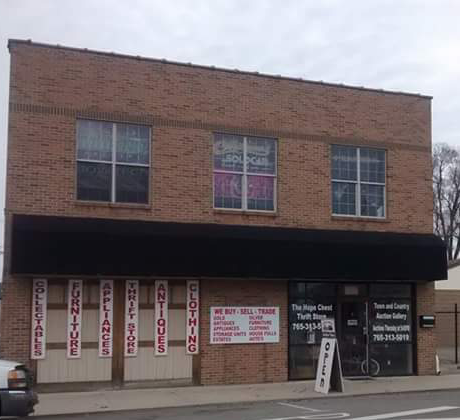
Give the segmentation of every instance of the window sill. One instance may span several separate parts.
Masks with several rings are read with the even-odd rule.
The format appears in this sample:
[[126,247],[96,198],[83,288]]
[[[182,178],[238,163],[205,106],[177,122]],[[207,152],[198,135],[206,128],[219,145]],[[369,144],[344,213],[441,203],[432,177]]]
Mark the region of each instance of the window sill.
[[226,209],[213,209],[214,213],[217,214],[230,214],[235,215],[256,216],[278,217],[278,212],[268,212],[253,210],[242,210],[234,209],[236,210]]
[[340,221],[350,221],[369,222],[386,223],[390,223],[390,220],[387,218],[368,217],[364,216],[348,216],[342,215],[344,216],[336,215],[331,215],[331,220]]
[[89,201],[77,200],[74,202],[76,206],[87,207],[94,207],[117,208],[141,209],[147,210],[151,209],[151,204],[124,203],[103,202],[93,201]]

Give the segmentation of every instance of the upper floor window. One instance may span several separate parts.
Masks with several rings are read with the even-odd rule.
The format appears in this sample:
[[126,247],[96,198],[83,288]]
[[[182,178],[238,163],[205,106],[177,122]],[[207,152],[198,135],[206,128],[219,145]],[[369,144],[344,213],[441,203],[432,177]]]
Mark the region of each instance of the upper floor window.
[[386,173],[385,151],[380,149],[346,146],[332,145],[332,213],[335,215],[352,215],[356,216],[385,218],[385,195]]
[[150,148],[150,128],[146,126],[98,121],[86,120],[77,120],[77,200],[87,200],[126,203],[148,203]]
[[250,137],[220,133],[214,135],[214,208],[265,211],[275,211],[276,205],[276,180],[277,158],[277,144],[274,138]]

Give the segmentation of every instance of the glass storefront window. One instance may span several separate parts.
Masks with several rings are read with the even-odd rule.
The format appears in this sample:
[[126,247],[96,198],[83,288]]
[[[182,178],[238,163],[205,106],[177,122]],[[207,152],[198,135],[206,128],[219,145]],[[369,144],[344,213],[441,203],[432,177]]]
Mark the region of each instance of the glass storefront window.
[[318,283],[290,282],[289,319],[289,357],[290,379],[295,379],[312,378],[315,376],[316,368],[322,336],[321,329],[321,319],[330,318],[335,318],[336,302],[336,284]]
[[[412,310],[412,286],[408,284],[344,284],[304,282],[289,282],[289,379],[310,379],[315,377],[322,335],[321,330],[321,318],[335,318],[344,375],[357,376],[369,375],[374,376],[407,375],[413,374],[413,345],[414,339]],[[369,340],[365,335],[367,331]]]

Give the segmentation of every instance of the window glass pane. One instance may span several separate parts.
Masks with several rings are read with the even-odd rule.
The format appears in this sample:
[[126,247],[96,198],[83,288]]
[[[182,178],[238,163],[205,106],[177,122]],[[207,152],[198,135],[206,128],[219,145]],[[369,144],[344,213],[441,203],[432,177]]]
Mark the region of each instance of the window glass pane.
[[111,189],[112,170],[110,164],[93,163],[83,162],[77,162],[77,199],[82,200],[105,201],[110,201]]
[[384,186],[379,185],[361,184],[361,216],[385,217],[384,202]]
[[342,146],[332,145],[332,179],[339,180],[357,180],[357,147]]
[[303,282],[289,282],[289,293],[290,299],[299,298],[305,298],[305,285],[307,285]]
[[411,298],[411,284],[370,284],[370,295],[374,297],[404,297]]
[[242,175],[223,173],[214,173],[214,206],[217,208],[225,208],[240,209],[242,206]]
[[413,373],[412,354],[412,348],[413,336],[412,329],[413,325],[412,318],[412,308],[411,299],[406,299],[390,297],[386,298],[369,299],[369,314],[370,366],[375,371],[370,373],[378,376],[393,375],[403,375]]
[[409,375],[413,374],[412,344],[371,344],[369,352],[371,375],[376,376],[388,376]]
[[372,182],[385,183],[385,151],[376,149],[360,148],[360,177],[362,182]]
[[333,214],[350,215],[356,215],[356,184],[352,183],[334,182],[332,184],[332,198]]
[[311,379],[315,378],[320,349],[320,345],[289,345],[289,375],[291,380],[296,379]]
[[117,162],[128,163],[132,163],[149,164],[149,127],[137,125],[117,124],[116,158]]
[[214,169],[239,172],[243,172],[243,137],[241,136],[222,134],[216,134],[214,138]]
[[113,124],[99,121],[79,120],[77,122],[77,159],[83,159],[105,161],[112,161],[112,132]]
[[340,293],[341,295],[348,296],[363,296],[367,295],[367,285],[361,284],[344,284],[346,285],[342,285],[339,287]]
[[369,300],[369,311],[370,339],[371,343],[382,344],[404,344],[412,342],[412,319],[411,300],[402,298],[374,298]]
[[134,203],[148,203],[148,184],[149,170],[145,167],[132,166],[116,165],[116,197],[115,201],[119,202]]
[[274,175],[276,171],[276,142],[274,139],[270,139],[254,137],[249,137],[247,140],[247,170],[249,173],[272,174]]
[[333,283],[306,283],[306,294],[308,298],[334,297],[336,296],[337,292],[337,286]]
[[274,177],[252,176],[247,176],[247,205],[248,209],[274,211]]

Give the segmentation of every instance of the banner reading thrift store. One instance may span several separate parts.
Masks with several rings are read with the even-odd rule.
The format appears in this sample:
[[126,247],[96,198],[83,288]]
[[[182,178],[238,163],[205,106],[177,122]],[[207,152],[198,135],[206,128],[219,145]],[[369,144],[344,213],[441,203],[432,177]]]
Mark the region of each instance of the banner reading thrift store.
[[47,279],[33,279],[32,300],[32,306],[31,351],[31,359],[44,359],[46,352],[46,330],[47,308]]
[[168,282],[165,280],[157,280],[155,283],[155,330],[154,334],[155,344],[155,356],[160,356],[167,355],[168,351]]
[[99,340],[99,357],[112,357],[113,327],[113,280],[100,280],[100,307]]
[[199,345],[198,341],[199,333],[199,282],[195,280],[188,280],[186,286],[186,291],[187,295],[186,302],[186,350],[187,354],[199,354]]
[[83,287],[82,280],[68,280],[68,317],[67,340],[67,358],[81,358],[81,326],[83,303]]
[[138,349],[138,331],[139,285],[139,280],[127,280],[126,283],[125,315],[125,357],[133,357],[137,355]]

